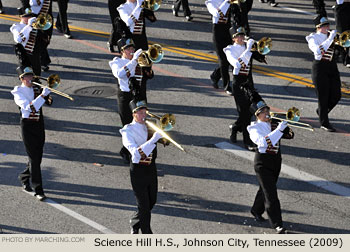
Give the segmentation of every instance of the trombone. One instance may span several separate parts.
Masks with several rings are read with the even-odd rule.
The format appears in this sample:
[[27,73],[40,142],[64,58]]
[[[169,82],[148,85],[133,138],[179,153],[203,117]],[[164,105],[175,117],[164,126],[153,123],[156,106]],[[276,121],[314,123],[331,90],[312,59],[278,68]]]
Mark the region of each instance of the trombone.
[[261,54],[264,55],[268,54],[271,50],[272,44],[272,39],[269,37],[264,37],[254,43],[252,48],[251,51],[257,51]]
[[32,25],[32,26],[34,29],[47,30],[51,28],[53,22],[52,17],[50,14],[46,14],[42,13],[37,17],[35,22]]
[[345,48],[350,47],[350,30],[346,30],[348,31],[345,31],[341,33],[337,33],[334,39],[334,43],[337,45],[341,46]]
[[[300,116],[300,111],[299,109],[295,107],[291,107],[287,112],[270,112],[270,119],[274,119],[288,122],[288,126],[290,126],[307,130],[314,131],[314,128],[309,124],[299,122]],[[286,119],[280,118],[276,116],[279,115],[285,115]]]
[[152,113],[148,111],[145,112],[151,117],[158,119],[160,124],[160,128],[165,131],[170,131],[174,126],[176,122],[175,116],[172,114],[167,114],[169,113],[162,115],[164,116],[159,116]]
[[160,8],[162,1],[163,0],[144,0],[144,1],[141,6],[141,8],[143,8],[148,9],[152,11],[156,11]]
[[34,76],[34,78],[38,78],[47,81],[48,86],[43,85],[37,82],[33,82],[33,84],[37,85],[43,88],[47,88],[52,92],[54,93],[62,96],[73,101],[74,99],[70,96],[69,95],[55,89],[59,86],[60,82],[60,78],[59,75],[55,74],[53,74],[46,78],[39,76]]
[[138,60],[138,64],[142,67],[150,67],[153,63],[157,63],[161,61],[163,59],[164,55],[162,47],[158,44],[154,44],[147,50],[149,51],[143,51],[139,57]]
[[165,131],[160,128],[155,124],[152,122],[148,120],[145,120],[145,123],[148,125],[154,130],[160,134],[165,138],[175,145],[178,148],[182,151],[185,151],[183,147],[172,139],[172,138],[165,133]]

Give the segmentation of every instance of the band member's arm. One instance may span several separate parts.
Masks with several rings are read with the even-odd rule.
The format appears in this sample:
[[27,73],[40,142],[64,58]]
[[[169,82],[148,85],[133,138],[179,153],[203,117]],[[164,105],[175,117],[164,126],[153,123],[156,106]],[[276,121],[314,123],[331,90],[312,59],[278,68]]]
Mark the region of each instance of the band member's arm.
[[225,16],[230,6],[230,4],[228,0],[223,1],[218,8],[212,3],[214,1],[209,0],[205,1],[205,3],[210,14],[215,17]]
[[118,7],[117,9],[120,15],[120,17],[126,24],[126,25],[130,27],[131,25],[137,21],[139,17],[142,10],[141,5],[143,2],[143,0],[137,0],[137,2],[136,6],[131,13],[129,13],[124,9],[125,5],[124,4]]
[[151,139],[150,139],[140,146],[135,142],[132,132],[127,129],[128,128],[124,129],[124,128],[119,131],[122,135],[122,139],[123,145],[127,148],[130,153],[132,157],[131,159],[132,163],[139,163],[140,159],[147,157],[151,154],[153,150],[156,146],[156,142],[161,138],[160,134],[155,132],[153,135]]
[[283,131],[287,126],[287,122],[283,121],[277,127],[277,128],[266,135],[261,133],[259,130],[258,124],[252,126],[248,126],[247,129],[249,133],[251,139],[258,147],[267,148],[271,143],[273,147],[274,146],[276,145],[283,135]]
[[311,35],[306,37],[307,42],[310,49],[316,56],[318,55],[322,55],[326,52],[333,42],[334,38],[336,35],[336,30],[332,30],[330,33],[330,34],[326,40],[321,43],[318,42],[315,38],[315,37]]
[[20,107],[22,112],[24,111],[28,113],[35,112],[39,111],[42,106],[45,102],[45,96],[47,96],[50,92],[50,90],[46,88],[43,89],[42,93],[38,97],[31,101],[26,98],[19,90],[18,87],[16,87],[10,92],[13,94],[15,103]]
[[130,72],[136,68],[137,64],[137,60],[141,53],[142,53],[142,49],[138,49],[135,53],[134,52],[133,59],[123,66],[120,65],[118,61],[120,59],[117,57],[115,57],[113,61],[109,62],[109,64],[112,70],[113,75],[117,78],[123,78],[126,76],[128,79],[130,76]]
[[157,21],[157,19],[153,11],[152,11],[148,9],[144,9],[144,15],[149,21],[153,22]]
[[30,33],[33,30],[32,25],[36,20],[36,18],[34,17],[28,20],[28,25],[24,26],[20,31],[20,26],[17,24],[12,25],[10,29],[10,30],[13,35],[14,41],[17,43],[25,44],[26,41],[28,41]]
[[234,75],[237,75],[241,67],[242,67],[238,60],[238,57],[234,54],[233,50],[233,46],[231,45],[230,45],[223,49],[223,50],[230,64],[234,67],[234,72],[233,70]]

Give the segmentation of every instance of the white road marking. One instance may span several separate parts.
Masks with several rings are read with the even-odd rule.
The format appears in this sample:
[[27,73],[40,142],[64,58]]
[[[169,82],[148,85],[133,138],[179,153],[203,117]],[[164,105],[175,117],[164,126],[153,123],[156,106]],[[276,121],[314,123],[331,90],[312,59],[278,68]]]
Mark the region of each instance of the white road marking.
[[[46,203],[51,206],[57,209],[74,218],[84,223],[105,234],[115,234],[115,232],[92,220],[91,220],[84,216],[66,207],[48,198],[41,202]],[[33,196],[34,196],[34,193],[33,192],[29,192],[23,191],[25,192]]]
[[[338,195],[345,197],[350,200],[350,188],[345,187],[308,173],[284,164],[282,164],[281,174],[282,173],[294,178],[308,183]],[[253,162],[254,160],[254,153],[240,147],[236,145],[231,144],[227,142],[221,142],[214,145],[219,148],[232,153],[235,155]]]

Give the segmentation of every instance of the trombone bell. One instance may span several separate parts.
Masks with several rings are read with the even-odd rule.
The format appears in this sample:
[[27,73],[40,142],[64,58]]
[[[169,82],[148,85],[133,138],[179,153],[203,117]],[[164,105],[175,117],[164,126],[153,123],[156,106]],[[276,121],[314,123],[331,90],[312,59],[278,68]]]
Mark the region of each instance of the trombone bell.
[[350,47],[350,30],[349,30],[342,32],[341,34],[339,33],[338,32],[334,40],[334,43],[341,46],[345,48]]
[[164,55],[162,48],[159,44],[154,44],[147,50],[149,51],[143,51],[139,57],[138,60],[138,64],[142,67],[150,67],[153,63],[157,63],[161,61],[163,59]]
[[59,86],[60,82],[60,78],[59,75],[55,74],[50,75],[47,79],[46,78],[49,87],[55,89]]
[[44,14],[42,13],[37,17],[36,21],[33,25],[33,28],[43,30],[47,30],[51,28],[53,22],[52,17],[52,16],[48,14]]

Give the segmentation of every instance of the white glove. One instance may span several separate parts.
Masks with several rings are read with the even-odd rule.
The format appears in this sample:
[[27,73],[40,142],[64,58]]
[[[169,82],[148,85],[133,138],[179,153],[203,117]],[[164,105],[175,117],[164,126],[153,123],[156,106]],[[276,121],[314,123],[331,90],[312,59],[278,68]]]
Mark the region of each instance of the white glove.
[[250,50],[255,42],[254,39],[250,39],[248,40],[246,45],[249,50]]
[[42,94],[44,96],[48,96],[46,95],[50,94],[51,91],[49,91],[51,90],[45,87],[44,89],[43,87]]
[[280,122],[276,129],[280,130],[281,131],[282,131],[288,126],[286,121],[281,121],[283,122]]
[[142,53],[142,49],[138,49],[135,53],[134,51],[133,59],[131,60],[137,60],[141,54]]
[[335,30],[333,30],[330,32],[330,36],[329,36],[331,39],[332,41],[334,39],[337,33],[337,31]]
[[162,139],[162,135],[160,133],[156,132],[155,131],[153,135],[150,140],[150,141],[155,144],[161,137]]
[[31,26],[32,26],[32,24],[36,21],[36,17],[33,17],[28,20],[28,25]]
[[137,0],[137,5],[135,6],[141,6],[144,1],[145,0]]

